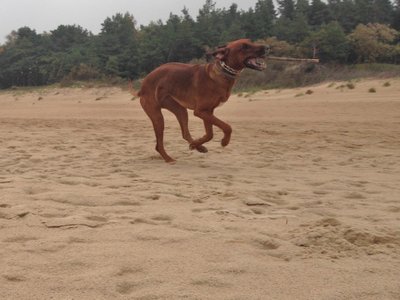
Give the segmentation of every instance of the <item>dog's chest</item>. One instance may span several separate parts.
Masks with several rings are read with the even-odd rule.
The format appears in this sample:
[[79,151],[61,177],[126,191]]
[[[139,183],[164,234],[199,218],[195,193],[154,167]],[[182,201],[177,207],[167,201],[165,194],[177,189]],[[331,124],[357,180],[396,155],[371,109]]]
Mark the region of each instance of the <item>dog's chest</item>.
[[219,107],[225,104],[229,98],[230,97],[230,93],[228,93],[224,96],[226,97],[221,97],[217,100],[219,100],[218,107]]

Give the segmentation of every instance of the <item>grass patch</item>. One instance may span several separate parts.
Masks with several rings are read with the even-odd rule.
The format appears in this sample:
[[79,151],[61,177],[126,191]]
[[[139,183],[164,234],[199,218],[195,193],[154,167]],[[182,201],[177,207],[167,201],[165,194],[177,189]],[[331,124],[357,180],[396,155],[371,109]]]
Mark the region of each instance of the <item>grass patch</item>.
[[391,83],[389,82],[385,82],[383,85],[383,87],[387,87],[391,86]]
[[253,95],[259,90],[253,88],[245,94],[243,96],[244,98],[248,98]]
[[391,64],[377,63],[371,63],[369,64],[365,63],[367,64],[359,64],[353,65],[354,70],[359,71],[357,72],[377,73],[398,73],[400,69],[400,65]]
[[375,88],[374,89],[373,87],[369,89],[368,92],[371,93],[376,93],[377,92]]
[[[247,92],[255,90],[291,88],[302,87],[327,82],[331,82],[327,87],[335,87],[338,89],[352,89],[356,88],[356,83],[360,80],[368,78],[379,78],[377,79],[387,78],[400,77],[400,65],[384,64],[369,64],[347,65],[325,65],[321,64],[315,65],[281,62],[270,62],[267,69],[263,72],[259,72],[247,69],[243,71],[234,88],[235,93],[243,92]],[[336,82],[343,82],[348,82],[338,86]]]
[[10,88],[1,90],[0,88],[0,93],[12,93],[12,95],[16,97],[26,95],[24,94],[33,93],[37,93],[39,98],[40,97],[49,93],[50,93],[55,90],[58,86],[57,84],[52,84],[54,85],[42,86],[38,86],[18,87],[14,86]]
[[[40,94],[46,94],[53,91],[58,88],[90,88],[113,87],[118,87],[127,91],[128,87],[128,80],[118,77],[105,77],[101,79],[84,80],[82,81],[66,78],[57,83],[52,84],[43,86],[13,86],[9,88],[5,89],[0,89],[0,93],[13,93],[13,95],[18,96],[34,92]],[[140,84],[139,80],[134,80],[134,86],[135,90],[140,90]]]

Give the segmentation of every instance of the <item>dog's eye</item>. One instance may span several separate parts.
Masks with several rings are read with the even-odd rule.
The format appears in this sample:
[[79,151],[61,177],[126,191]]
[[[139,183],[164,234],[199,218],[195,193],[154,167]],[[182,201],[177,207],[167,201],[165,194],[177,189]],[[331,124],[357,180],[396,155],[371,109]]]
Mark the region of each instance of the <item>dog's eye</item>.
[[243,48],[245,50],[250,48],[251,47],[247,44],[243,44],[242,46],[242,50]]

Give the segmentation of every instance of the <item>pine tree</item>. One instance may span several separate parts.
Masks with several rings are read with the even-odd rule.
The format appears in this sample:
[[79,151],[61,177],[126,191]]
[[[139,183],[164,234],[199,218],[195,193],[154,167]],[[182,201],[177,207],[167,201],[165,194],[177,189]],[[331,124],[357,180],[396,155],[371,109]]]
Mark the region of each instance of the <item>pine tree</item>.
[[346,33],[350,32],[355,28],[358,23],[357,10],[355,4],[353,0],[343,0],[337,3],[337,8],[336,6],[332,9],[331,9],[333,16],[332,14],[333,19],[339,22]]
[[295,7],[295,14],[304,14],[302,15],[307,16],[309,15],[310,5],[308,0],[297,0]]
[[395,29],[400,31],[400,0],[396,0],[395,9],[394,9],[392,25]]
[[372,16],[372,20],[370,20],[370,22],[386,24],[391,24],[393,20],[394,14],[394,8],[390,0],[374,0],[372,10],[373,8]]
[[211,0],[206,0],[204,5],[199,11],[197,18],[196,28],[195,29],[197,37],[203,45],[212,46],[216,46],[219,42],[220,32],[222,32],[221,24],[218,21],[218,11],[215,7],[216,3]]
[[280,16],[281,18],[285,18],[290,20],[294,18],[295,6],[295,5],[293,0],[278,0]]
[[309,20],[309,24],[313,26],[321,26],[321,25],[329,23],[332,19],[330,11],[328,5],[323,2],[320,0],[313,0],[310,7]]
[[51,31],[51,40],[54,51],[62,51],[70,48],[77,45],[81,45],[88,42],[90,37],[90,33],[86,30],[79,26],[73,25],[59,25],[56,30]]
[[139,37],[138,60],[140,62],[139,67],[139,73],[143,75],[148,73],[160,65],[168,61],[169,48],[170,36],[169,36],[165,26],[160,20],[157,22],[152,22],[148,25],[141,28]]
[[222,45],[230,41],[245,37],[246,35],[243,26],[243,15],[238,10],[237,4],[232,4],[228,10],[223,9],[222,13],[224,28],[221,34],[220,39]]
[[357,23],[367,24],[371,22],[373,19],[373,10],[374,0],[355,0],[355,10],[356,8],[355,14],[357,18]]
[[255,22],[254,26],[255,36],[258,38],[265,38],[273,34],[273,28],[276,17],[276,13],[274,5],[272,0],[258,0],[255,6],[254,14]]
[[137,39],[138,33],[136,29],[136,22],[132,14],[127,13],[123,14],[119,13],[107,19],[103,22],[101,32],[98,38],[98,52],[101,63],[101,69],[105,70],[107,74],[116,76],[127,77],[133,77],[139,74],[137,55],[138,46]]
[[295,19],[279,18],[276,23],[275,28],[276,35],[278,39],[292,43],[297,43],[303,40],[307,36],[309,35],[309,28],[308,21],[306,16],[301,14],[296,14],[294,18]]
[[201,50],[200,43],[195,35],[194,21],[189,14],[188,10],[185,7],[182,11],[183,16],[181,17],[171,14],[169,19],[166,25],[168,29],[169,37],[167,47],[169,49],[168,54],[167,60],[172,61],[187,62],[194,58],[198,58],[201,54]]

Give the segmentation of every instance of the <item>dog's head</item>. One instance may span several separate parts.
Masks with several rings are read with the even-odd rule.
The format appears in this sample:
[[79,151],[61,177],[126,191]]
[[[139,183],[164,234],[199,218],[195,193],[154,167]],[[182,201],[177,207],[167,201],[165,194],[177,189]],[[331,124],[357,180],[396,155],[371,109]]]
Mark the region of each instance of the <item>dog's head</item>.
[[252,42],[248,39],[241,39],[229,43],[226,45],[218,47],[212,54],[216,59],[223,62],[233,69],[237,70],[241,70],[247,67],[256,70],[261,71],[265,69],[266,65],[264,59],[268,48],[263,45],[259,45]]

